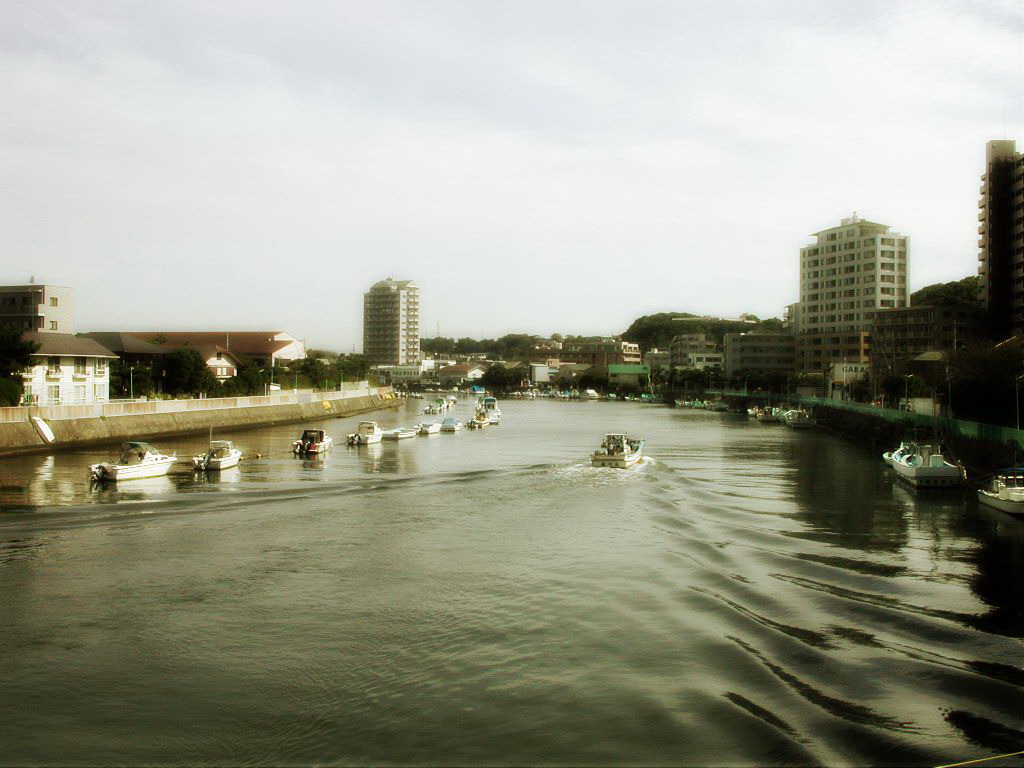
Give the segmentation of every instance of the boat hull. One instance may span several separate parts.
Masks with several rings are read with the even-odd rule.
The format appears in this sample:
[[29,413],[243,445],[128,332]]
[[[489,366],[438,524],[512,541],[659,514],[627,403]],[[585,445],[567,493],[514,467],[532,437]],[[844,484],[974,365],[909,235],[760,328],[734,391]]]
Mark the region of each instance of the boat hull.
[[948,465],[940,467],[921,466],[909,467],[904,463],[895,461],[892,465],[900,479],[916,488],[953,488],[958,486],[962,483],[963,477],[962,472],[959,467]]
[[1024,516],[1024,496],[1019,499],[1005,498],[982,489],[977,492],[979,503],[1012,515],[1019,516]]
[[612,455],[604,454],[596,454],[592,455],[592,467],[626,469],[638,464],[642,457],[642,453],[629,454],[631,455],[616,454]]
[[230,456],[222,458],[214,458],[206,459],[202,456],[195,457],[193,461],[193,468],[200,471],[219,471],[237,466],[242,455],[241,451],[235,449]]
[[118,481],[165,476],[169,471],[172,465],[177,461],[177,457],[163,457],[153,461],[140,464],[130,465],[100,464],[93,467],[94,473],[98,480],[111,481]]
[[296,455],[318,455],[323,454],[330,450],[333,444],[333,438],[328,438],[322,442],[310,444],[304,448],[300,445],[295,445],[293,449]]

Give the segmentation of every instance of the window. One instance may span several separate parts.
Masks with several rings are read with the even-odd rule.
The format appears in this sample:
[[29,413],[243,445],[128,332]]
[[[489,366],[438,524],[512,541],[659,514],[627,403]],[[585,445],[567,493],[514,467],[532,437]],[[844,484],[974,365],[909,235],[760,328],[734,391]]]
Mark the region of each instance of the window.
[[58,356],[52,356],[47,358],[47,374],[60,374],[61,366],[61,358]]
[[58,306],[58,297],[51,297],[50,300],[50,306],[54,307]]
[[47,385],[47,402],[50,404],[60,404],[60,389],[58,385]]
[[49,326],[50,331],[54,331],[58,330],[58,322],[56,321],[50,321]]
[[82,404],[86,402],[86,386],[83,384],[74,386],[74,402],[78,404]]
[[74,357],[74,375],[86,375],[86,357]]
[[105,375],[106,371],[106,360],[100,358],[95,361],[95,376],[101,376]]

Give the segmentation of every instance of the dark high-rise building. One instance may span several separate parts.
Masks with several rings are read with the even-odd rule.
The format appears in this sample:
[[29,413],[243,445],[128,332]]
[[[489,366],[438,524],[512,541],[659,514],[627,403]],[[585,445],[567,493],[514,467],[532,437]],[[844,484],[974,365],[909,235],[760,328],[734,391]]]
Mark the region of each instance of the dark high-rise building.
[[1024,333],[1024,155],[1015,151],[1015,140],[997,140],[988,142],[986,149],[986,165],[981,184],[979,206],[979,262],[978,272],[981,278],[982,300],[987,311],[991,335],[998,340]]

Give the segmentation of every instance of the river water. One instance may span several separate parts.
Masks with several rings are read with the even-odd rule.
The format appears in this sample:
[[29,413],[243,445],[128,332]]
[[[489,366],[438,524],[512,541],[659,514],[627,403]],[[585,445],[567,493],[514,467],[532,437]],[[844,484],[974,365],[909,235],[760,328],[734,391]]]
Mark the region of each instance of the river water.
[[[236,470],[198,483],[189,473],[89,491],[86,466],[113,456],[105,449],[0,460],[0,752],[1,763],[202,763],[935,765],[1024,750],[1023,525],[957,493],[917,497],[899,485],[877,455],[831,435],[749,422],[743,417],[628,403],[509,402],[502,426],[355,449],[339,446],[323,460],[297,460],[287,449],[302,427],[293,425],[229,434],[250,457]],[[629,471],[590,468],[588,456],[608,430],[645,435],[650,461]],[[205,437],[158,442],[183,457],[202,449]],[[404,411],[379,414],[384,426],[418,421],[415,400]],[[354,427],[355,418],[325,423],[337,440]]]

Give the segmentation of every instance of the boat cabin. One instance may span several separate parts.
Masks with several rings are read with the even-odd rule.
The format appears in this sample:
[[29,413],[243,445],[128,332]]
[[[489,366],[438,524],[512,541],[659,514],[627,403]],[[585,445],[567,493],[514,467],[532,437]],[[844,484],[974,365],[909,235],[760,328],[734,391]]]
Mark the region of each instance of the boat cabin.
[[217,440],[219,441],[211,441],[208,456],[211,458],[217,459],[228,458],[234,448],[233,441]]
[[303,433],[300,442],[304,444],[317,443],[323,442],[325,438],[325,430],[321,429],[306,429]]
[[129,465],[141,463],[145,458],[147,454],[151,454],[155,455],[159,452],[149,444],[144,442],[129,441],[121,444],[121,454],[117,463],[120,465]]

